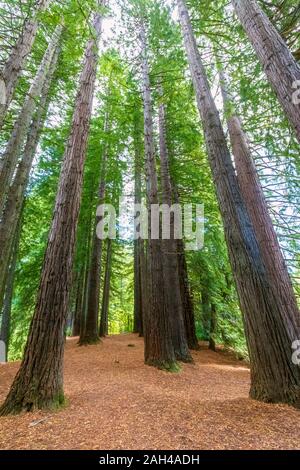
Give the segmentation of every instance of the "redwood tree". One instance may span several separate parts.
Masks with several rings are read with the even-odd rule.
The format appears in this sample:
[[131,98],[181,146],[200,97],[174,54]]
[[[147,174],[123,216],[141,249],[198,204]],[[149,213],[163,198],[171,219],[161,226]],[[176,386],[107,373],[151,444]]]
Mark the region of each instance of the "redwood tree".
[[[172,335],[172,340],[175,353],[177,359],[186,362],[191,362],[192,360],[188,347],[186,331],[183,316],[182,292],[180,286],[177,251],[178,245],[175,237],[174,214],[170,214],[170,239],[162,239],[164,285],[166,300],[166,308],[168,309],[171,321]],[[159,88],[160,99],[159,112],[159,134],[160,150],[161,172],[162,203],[172,209],[172,190],[169,166],[169,160],[166,131],[166,111],[163,96],[163,90],[161,85]]]
[[241,194],[219,115],[211,92],[206,74],[193,33],[189,16],[184,0],[178,0],[179,14],[189,63],[197,100],[199,111],[202,121],[208,156],[213,176],[222,217],[227,245],[240,303],[244,318],[245,329],[251,363],[251,385],[250,396],[255,399],[268,402],[286,402],[300,407],[300,372],[299,367],[293,364],[291,358],[291,347],[293,340],[297,338],[297,333],[292,337],[286,327],[284,316],[274,294],[275,287],[269,278],[249,215]]
[[[152,238],[151,233],[151,222],[149,225],[148,256],[148,282],[147,297],[151,300],[144,319],[145,357],[146,364],[169,370],[176,368],[176,357],[172,341],[171,324],[168,310],[166,308],[166,303],[165,292],[161,285],[163,274],[161,240]],[[141,20],[140,34],[142,50],[143,101],[144,105],[144,127],[145,153],[147,164],[147,195],[149,215],[149,221],[151,221],[151,214],[153,205],[158,205],[158,189],[153,132],[152,104],[147,45],[145,26]]]
[[12,133],[0,162],[0,215],[2,211],[5,203],[6,197],[20,154],[23,145],[36,109],[37,103],[44,85],[55,54],[58,46],[63,28],[60,24],[56,29],[45,53],[35,77],[26,96],[22,107],[14,125]]
[[291,125],[295,129],[297,137],[300,143],[300,103],[294,102],[293,98],[297,85],[299,88],[300,74],[300,67],[286,43],[268,17],[261,9],[256,0],[232,0],[235,11],[257,55],[271,85]]
[[45,77],[45,82],[43,86],[40,99],[37,105],[37,109],[28,132],[25,146],[12,183],[8,190],[4,209],[0,223],[0,244],[1,248],[0,257],[0,309],[2,304],[5,286],[5,279],[9,263],[11,247],[20,216],[31,169],[34,158],[35,157],[40,135],[47,112],[49,101],[49,92],[57,63],[58,55],[60,46],[58,41],[48,72]]
[[104,281],[103,289],[102,304],[101,312],[100,327],[100,337],[104,337],[108,335],[108,316],[109,312],[110,292],[111,283],[112,261],[112,251],[113,247],[111,239],[107,239],[107,246],[106,261]]
[[1,129],[9,106],[13,97],[14,92],[18,82],[19,77],[25,65],[27,57],[31,51],[36,35],[38,27],[38,16],[41,11],[45,10],[50,2],[50,0],[38,0],[36,9],[33,14],[33,16],[26,19],[22,28],[22,31],[7,60],[0,72],[0,129]]
[[65,338],[64,333],[68,309],[76,231],[80,204],[84,164],[92,107],[98,58],[98,47],[101,30],[102,18],[101,13],[96,13],[92,30],[92,35],[87,44],[83,68],[80,79],[69,139],[66,147],[55,206],[53,219],[44,260],[36,305],[23,360],[9,393],[0,411],[2,415],[17,413],[23,411],[30,411],[36,408],[54,408],[61,405],[64,401],[63,382],[63,359]]
[[[97,235],[97,226],[100,218],[97,215],[94,224],[93,238],[90,265],[88,277],[87,308],[85,327],[83,333],[80,337],[79,345],[95,344],[100,341],[98,324],[99,320],[100,285],[101,275],[101,267],[103,242]],[[106,188],[106,172],[108,153],[108,147],[106,143],[102,157],[100,177],[98,192],[98,206],[104,204]],[[109,132],[109,122],[110,116],[107,112],[105,118],[104,133],[106,137]]]
[[226,117],[239,185],[244,200],[252,222],[265,266],[268,272],[269,278],[274,290],[278,304],[286,321],[286,326],[292,336],[295,332],[295,328],[300,327],[300,315],[295,295],[284,257],[275,231],[253,158],[250,146],[240,118],[235,111],[234,103],[228,89],[228,81],[224,72],[220,70],[220,79]]

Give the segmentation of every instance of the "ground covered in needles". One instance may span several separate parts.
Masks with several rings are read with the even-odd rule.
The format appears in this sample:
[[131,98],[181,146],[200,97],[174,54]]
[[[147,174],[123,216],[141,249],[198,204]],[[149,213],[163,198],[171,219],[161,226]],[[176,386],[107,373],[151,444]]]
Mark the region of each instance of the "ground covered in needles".
[[[38,412],[10,417],[0,418],[0,449],[7,449],[204,449],[300,449],[300,412],[288,406],[258,403],[248,398],[250,376],[247,365],[222,351],[216,353],[209,351],[203,344],[200,351],[193,353],[194,364],[184,365],[180,373],[172,374],[146,366],[143,362],[143,340],[134,335],[120,335],[106,338],[99,346],[78,347],[76,338],[67,341],[65,361],[65,389],[69,402],[65,408],[57,412]],[[0,400],[4,399],[20,363],[0,364]]]

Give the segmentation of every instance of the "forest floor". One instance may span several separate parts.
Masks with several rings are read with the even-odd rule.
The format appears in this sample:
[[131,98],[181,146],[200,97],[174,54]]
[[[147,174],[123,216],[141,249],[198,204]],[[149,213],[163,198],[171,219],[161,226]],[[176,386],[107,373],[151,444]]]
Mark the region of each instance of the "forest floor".
[[[223,352],[214,353],[205,348],[193,354],[195,364],[183,366],[182,373],[172,374],[143,365],[143,340],[134,335],[121,335],[106,338],[99,346],[78,347],[76,337],[67,341],[65,361],[65,391],[69,401],[68,406],[57,412],[37,412],[14,417],[0,418],[0,449],[96,449],[100,450],[117,449],[164,449],[300,449],[300,413],[289,406],[263,404],[248,399],[250,373],[246,365]],[[6,365],[0,365],[0,401],[4,399],[20,363],[11,363]]]

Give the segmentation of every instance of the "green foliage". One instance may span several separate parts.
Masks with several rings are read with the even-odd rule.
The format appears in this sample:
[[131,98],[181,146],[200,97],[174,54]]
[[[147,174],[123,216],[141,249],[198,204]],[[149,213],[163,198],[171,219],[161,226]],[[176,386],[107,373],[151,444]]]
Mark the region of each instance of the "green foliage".
[[[207,340],[210,334],[211,308],[215,306],[217,313],[216,341],[236,351],[243,356],[247,355],[242,320],[228,258],[224,235],[193,91],[180,31],[169,2],[154,0],[129,0],[111,3],[111,11],[118,23],[112,38],[102,47],[84,177],[84,183],[74,266],[74,279],[84,271],[89,261],[91,240],[95,219],[101,165],[104,149],[108,148],[107,187],[106,202],[118,206],[118,200],[122,193],[133,193],[134,146],[136,142],[143,151],[143,123],[140,87],[140,54],[138,28],[142,16],[149,36],[149,55],[156,143],[158,147],[157,115],[160,98],[157,85],[162,84],[167,113],[167,135],[172,178],[177,187],[181,203],[203,203],[205,207],[205,246],[200,252],[186,252],[196,315],[197,332],[200,339]],[[64,151],[68,136],[85,43],[91,30],[91,14],[97,2],[92,0],[69,0],[65,2],[53,1],[40,18],[41,24],[34,46],[21,79],[0,139],[0,149],[7,141],[15,118],[56,25],[62,21],[65,25],[58,68],[51,91],[51,102],[46,124],[44,128],[26,196],[14,291],[9,358],[13,360],[21,358],[33,311]],[[233,94],[250,140],[261,179],[297,291],[300,297],[299,179],[300,169],[299,148],[255,55],[228,2],[224,0],[210,1],[188,1],[198,42],[219,105],[216,59],[221,62],[230,76]],[[112,270],[109,317],[109,329],[112,334],[130,332],[133,324],[133,249],[131,241],[117,239],[113,244]],[[32,11],[33,3],[10,0],[0,6],[0,65],[4,62],[21,30],[25,17]],[[295,17],[297,11],[294,0],[284,1],[259,2],[296,53],[300,46]],[[76,286],[74,282],[70,305],[70,315],[75,310]],[[104,243],[102,283],[105,269],[106,247]],[[110,123],[109,132],[104,132],[106,116]]]

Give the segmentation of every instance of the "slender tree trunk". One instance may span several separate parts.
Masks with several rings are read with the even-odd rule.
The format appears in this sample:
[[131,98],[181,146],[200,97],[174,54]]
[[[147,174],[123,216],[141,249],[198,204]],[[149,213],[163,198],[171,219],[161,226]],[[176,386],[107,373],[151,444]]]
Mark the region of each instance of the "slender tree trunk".
[[36,408],[54,408],[64,403],[63,378],[64,332],[68,310],[69,296],[72,280],[72,268],[75,244],[75,240],[80,204],[85,156],[92,108],[98,58],[98,46],[101,30],[102,17],[98,12],[95,16],[93,36],[88,42],[85,54],[85,60],[79,83],[79,89],[76,99],[71,131],[64,157],[52,224],[49,236],[41,277],[36,306],[22,363],[3,406],[0,411],[2,415],[17,413],[23,411],[30,411]]
[[100,331],[100,337],[105,337],[108,333],[108,315],[109,311],[110,291],[110,286],[112,266],[112,240],[108,238],[107,243],[107,252],[106,261],[105,274],[103,291],[102,306],[101,312]]
[[141,269],[140,248],[141,240],[135,240],[134,243],[134,323],[133,332],[142,335],[142,278]]
[[36,76],[30,88],[26,97],[22,108],[14,125],[13,131],[4,153],[0,162],[0,214],[2,213],[4,206],[7,194],[25,139],[30,127],[31,120],[33,119],[38,99],[41,93],[47,77],[51,64],[59,43],[62,31],[62,26],[58,26],[49,45],[41,63]]
[[22,158],[17,168],[13,182],[8,191],[7,198],[0,225],[0,244],[1,248],[0,255],[0,309],[2,304],[5,284],[5,277],[9,261],[9,255],[16,228],[19,220],[32,165],[38,144],[41,131],[43,127],[47,112],[49,101],[49,92],[54,72],[56,68],[58,56],[59,46],[57,46],[57,50],[53,57],[51,65],[43,87],[40,100],[37,111],[32,121],[27,137],[27,139]]
[[13,97],[14,92],[16,88],[19,77],[25,65],[28,56],[31,51],[34,42],[38,27],[38,14],[42,11],[46,9],[49,3],[49,0],[40,0],[37,5],[33,18],[27,18],[23,26],[22,32],[13,48],[9,57],[0,73],[0,130],[1,130],[7,111]]
[[268,272],[270,282],[274,288],[274,294],[284,316],[286,320],[286,326],[292,336],[296,328],[300,328],[300,315],[295,295],[289,274],[269,212],[257,171],[252,156],[251,151],[247,137],[243,129],[241,120],[234,110],[234,103],[227,89],[227,81],[224,72],[220,71],[220,76],[221,86],[228,128],[235,162],[237,177],[241,191],[244,200],[252,222],[265,266]]
[[16,267],[18,255],[19,244],[21,232],[21,217],[20,217],[14,237],[14,241],[11,250],[11,255],[10,264],[8,268],[8,273],[4,301],[2,315],[2,319],[0,335],[0,340],[4,342],[5,346],[6,361],[8,360],[9,340],[10,334],[11,312],[15,274]]
[[81,268],[79,273],[78,278],[76,285],[77,290],[76,295],[75,308],[73,325],[72,336],[75,337],[80,336],[81,326],[81,325],[83,318],[83,301],[84,279],[84,268]]
[[148,256],[148,250],[147,243],[142,239],[139,246],[140,252],[140,266],[141,288],[142,316],[142,320],[141,331],[140,336],[144,336],[144,327],[145,319],[148,314],[149,306],[149,293],[148,295],[149,285],[148,268],[147,264]]
[[[199,345],[196,333],[194,306],[190,287],[187,264],[185,252],[185,248],[183,239],[178,239],[177,242],[178,266],[179,276],[181,295],[183,306],[183,313],[188,345],[191,350],[199,350]],[[180,201],[176,185],[173,180],[172,185],[173,194],[175,203],[180,205]]]
[[[87,224],[88,229],[88,233],[86,241],[86,252],[85,250],[86,255],[84,265],[83,293],[82,304],[82,308],[80,328],[80,335],[78,344],[80,345],[83,337],[84,337],[85,331],[86,316],[88,305],[88,299],[89,277],[90,268],[91,254],[91,249],[93,232],[92,231],[92,220],[94,214],[90,213],[89,220]],[[92,203],[93,197],[91,197],[91,205]]]
[[217,328],[217,313],[216,306],[215,304],[211,304],[211,315],[210,330],[209,345],[209,349],[213,351],[216,351],[216,347],[215,336]]
[[272,286],[269,281],[256,238],[247,210],[242,198],[218,112],[212,96],[207,78],[192,30],[187,9],[184,0],[178,0],[180,19],[199,110],[202,120],[207,148],[208,156],[212,171],[224,226],[225,236],[242,312],[244,317],[245,329],[251,363],[251,385],[250,396],[255,399],[268,402],[286,402],[299,407],[300,403],[299,396],[300,374],[299,367],[293,364],[291,358],[291,347],[293,340],[298,338],[297,334],[292,338],[286,328],[283,315],[274,295]]
[[211,307],[209,291],[206,285],[202,285],[201,292],[201,296],[202,318],[202,323],[205,334],[205,339],[206,341],[209,337],[210,333],[211,311]]
[[[177,242],[175,238],[174,223],[174,214],[172,213],[170,217],[170,239],[162,239],[163,261],[163,268],[164,286],[166,298],[166,307],[170,313],[172,332],[172,340],[175,353],[176,359],[185,362],[191,362],[192,360],[189,350],[183,317],[183,310],[178,265]],[[172,190],[169,166],[169,159],[166,134],[166,113],[165,106],[163,102],[163,90],[161,85],[159,91],[160,96],[159,117],[159,132],[160,150],[161,172],[162,203],[166,205],[170,208],[172,207]]]
[[[133,331],[141,336],[143,335],[143,297],[142,278],[143,274],[142,269],[141,252],[143,249],[143,240],[140,238],[134,241],[134,324]],[[140,129],[139,116],[135,119],[134,126],[134,136],[135,158],[135,204],[140,205],[142,201],[142,166],[140,138]],[[141,227],[137,227],[138,232]]]
[[258,57],[270,83],[291,125],[295,129],[297,137],[300,143],[300,103],[294,103],[293,96],[296,90],[296,85],[299,85],[300,75],[300,66],[293,56],[286,43],[271,22],[265,13],[261,9],[255,0],[232,0],[235,11]]
[[172,342],[170,317],[166,307],[165,291],[161,287],[161,283],[163,276],[161,240],[152,239],[151,232],[151,219],[152,205],[158,204],[158,191],[153,132],[152,105],[149,72],[149,67],[147,53],[147,44],[144,24],[141,24],[141,39],[143,59],[143,89],[145,152],[147,164],[147,193],[149,216],[149,239],[148,243],[149,265],[148,264],[149,280],[148,295],[149,305],[147,313],[144,317],[145,359],[146,364],[158,367],[163,369],[172,370],[177,367],[174,349]]
[[[88,299],[88,303],[84,335],[80,339],[80,345],[96,344],[100,341],[98,324],[99,320],[100,296],[101,268],[103,245],[103,241],[99,239],[96,232],[98,223],[100,220],[98,216],[96,216],[94,227],[92,251],[91,256],[91,263],[89,272]],[[98,206],[104,203],[106,188],[106,172],[108,153],[108,147],[106,146],[103,153],[101,164],[100,180],[98,194]],[[108,134],[110,125],[109,124],[109,115],[107,112],[105,119],[104,133]]]

